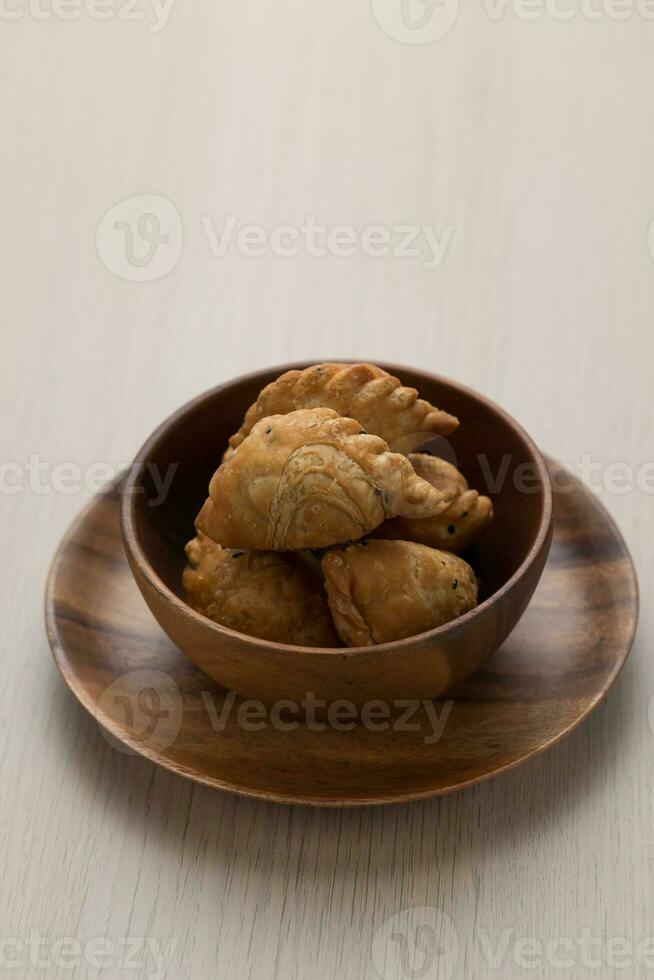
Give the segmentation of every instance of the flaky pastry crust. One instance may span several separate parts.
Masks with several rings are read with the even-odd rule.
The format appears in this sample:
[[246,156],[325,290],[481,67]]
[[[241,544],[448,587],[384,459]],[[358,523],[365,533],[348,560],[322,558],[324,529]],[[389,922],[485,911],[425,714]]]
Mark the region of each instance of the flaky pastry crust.
[[332,647],[340,645],[330,614],[321,576],[316,578],[290,555],[268,552],[233,551],[223,548],[200,533],[185,546],[188,564],[183,574],[183,582],[191,606],[215,622],[249,635],[272,641],[312,647]]
[[457,468],[444,460],[422,453],[411,453],[408,457],[416,473],[452,501],[435,516],[419,519],[400,517],[386,521],[374,531],[375,537],[413,541],[457,554],[466,550],[480,535],[492,521],[493,509],[491,500],[470,489],[466,480]]
[[359,538],[379,525],[387,517],[396,515],[428,517],[446,505],[442,493],[418,476],[406,457],[390,452],[382,438],[367,434],[356,420],[340,417],[331,409],[317,407],[269,417],[258,422],[236,452],[216,470],[209,487],[209,496],[196,520],[196,527],[224,547],[278,551],[320,548]]
[[477,603],[477,583],[473,570],[462,558],[412,542],[369,540],[341,548],[333,548],[324,555],[322,564],[331,612],[337,631],[348,647],[368,646],[402,639],[445,624],[475,607]]
[[289,370],[263,389],[255,402],[248,410],[239,431],[230,438],[226,458],[239,446],[260,419],[305,408],[327,407],[333,409],[341,416],[356,419],[371,434],[381,437],[389,444],[402,437],[424,434],[426,438],[431,435],[448,435],[458,426],[458,419],[419,398],[417,390],[402,386],[400,380],[372,364],[323,363],[300,370]]

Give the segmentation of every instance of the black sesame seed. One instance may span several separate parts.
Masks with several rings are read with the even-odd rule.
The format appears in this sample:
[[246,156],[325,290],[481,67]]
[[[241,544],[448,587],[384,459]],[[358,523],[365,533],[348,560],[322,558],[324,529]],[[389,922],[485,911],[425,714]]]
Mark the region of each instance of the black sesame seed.
[[454,524],[450,524],[447,529],[449,534],[452,535],[454,534],[456,529]]
[[456,579],[454,579],[452,585],[452,589],[455,590],[458,588],[458,580]]
[[382,490],[376,487],[374,490],[375,495],[380,496],[382,496]]
[[266,427],[265,432],[266,434],[270,434],[272,432],[272,428],[273,427],[270,426]]
[[242,551],[236,551],[232,553],[232,558],[236,558],[240,557],[245,553]]

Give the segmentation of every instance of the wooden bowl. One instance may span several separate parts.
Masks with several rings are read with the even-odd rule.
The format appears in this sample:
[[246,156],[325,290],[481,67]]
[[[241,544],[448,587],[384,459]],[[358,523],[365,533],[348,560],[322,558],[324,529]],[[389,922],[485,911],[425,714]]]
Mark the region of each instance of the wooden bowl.
[[[418,370],[384,364],[380,365],[420,392],[422,397],[458,416],[461,426],[450,438],[433,442],[433,450],[456,462],[474,488],[492,497],[496,519],[467,556],[481,580],[480,603],[475,609],[448,625],[395,642],[360,648],[308,648],[265,641],[222,627],[193,610],[185,601],[181,578],[185,562],[184,545],[194,535],[194,519],[206,496],[208,484],[230,436],[238,428],[244,414],[262,388],[281,373],[300,364],[280,366],[240,378],[202,394],[165,420],[139,451],[126,479],[121,509],[123,539],[132,573],[153,615],[172,641],[203,671],[224,686],[269,705],[287,698],[299,703],[310,694],[328,704],[344,698],[358,706],[377,699],[391,705],[403,699],[433,700],[470,675],[497,650],[521,617],[542,574],[552,538],[552,492],[545,462],[529,437],[509,415],[488,400],[457,383]],[[175,468],[167,494],[159,494],[160,479]]]

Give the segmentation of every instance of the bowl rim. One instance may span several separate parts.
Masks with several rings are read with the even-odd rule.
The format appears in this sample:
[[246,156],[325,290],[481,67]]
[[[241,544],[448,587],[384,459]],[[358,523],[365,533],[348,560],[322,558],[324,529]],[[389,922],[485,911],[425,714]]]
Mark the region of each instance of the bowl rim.
[[378,360],[366,362],[354,359],[334,358],[336,363],[372,363],[397,376],[405,370],[453,388],[475,400],[500,417],[522,440],[533,457],[542,488],[540,521],[534,541],[517,569],[499,589],[473,609],[447,624],[407,637],[371,646],[349,647],[310,647],[262,639],[229,628],[212,620],[195,610],[168,587],[156,572],[143,550],[136,531],[135,514],[138,494],[134,492],[153,449],[180,420],[204,402],[236,385],[275,373],[279,376],[288,370],[302,369],[316,363],[331,363],[327,359],[298,361],[256,370],[210,388],[184,403],[161,422],[141,446],[127,472],[122,489],[120,505],[122,539],[130,565],[136,564],[150,586],[182,615],[219,638],[237,638],[252,647],[269,652],[292,650],[299,654],[349,657],[411,647],[433,638],[440,639],[459,631],[472,621],[486,614],[490,607],[510,593],[540,556],[552,529],[553,511],[553,495],[547,465],[541,453],[524,428],[507,412],[490,399],[458,381],[413,367],[386,363]]

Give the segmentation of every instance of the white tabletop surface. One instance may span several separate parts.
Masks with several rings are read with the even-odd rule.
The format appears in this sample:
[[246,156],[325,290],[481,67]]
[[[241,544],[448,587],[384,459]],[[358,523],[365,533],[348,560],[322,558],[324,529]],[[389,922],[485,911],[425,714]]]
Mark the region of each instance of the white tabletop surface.
[[[24,977],[337,978],[636,977],[654,975],[653,693],[652,625],[653,435],[652,413],[654,265],[647,238],[654,215],[653,11],[647,2],[465,3],[417,6],[403,20],[400,0],[250,3],[175,0],[171,10],[149,1],[0,0],[0,105],[3,130],[0,202],[2,475],[0,588],[3,679],[0,689],[0,975]],[[388,808],[316,811],[267,804],[210,791],[114,750],[64,687],[49,656],[42,620],[43,583],[56,543],[89,494],[100,462],[115,473],[164,416],[195,393],[249,370],[297,358],[390,359],[454,377],[496,399],[520,420],[544,450],[588,474],[625,535],[639,571],[642,606],[639,636],[624,674],[593,717],[559,746],[513,773],[444,799]],[[441,913],[451,940],[443,953],[406,946],[406,961],[379,958],[397,912],[424,907]],[[424,226],[414,255],[399,255],[400,226]],[[312,222],[333,231],[325,250],[306,227]]]

